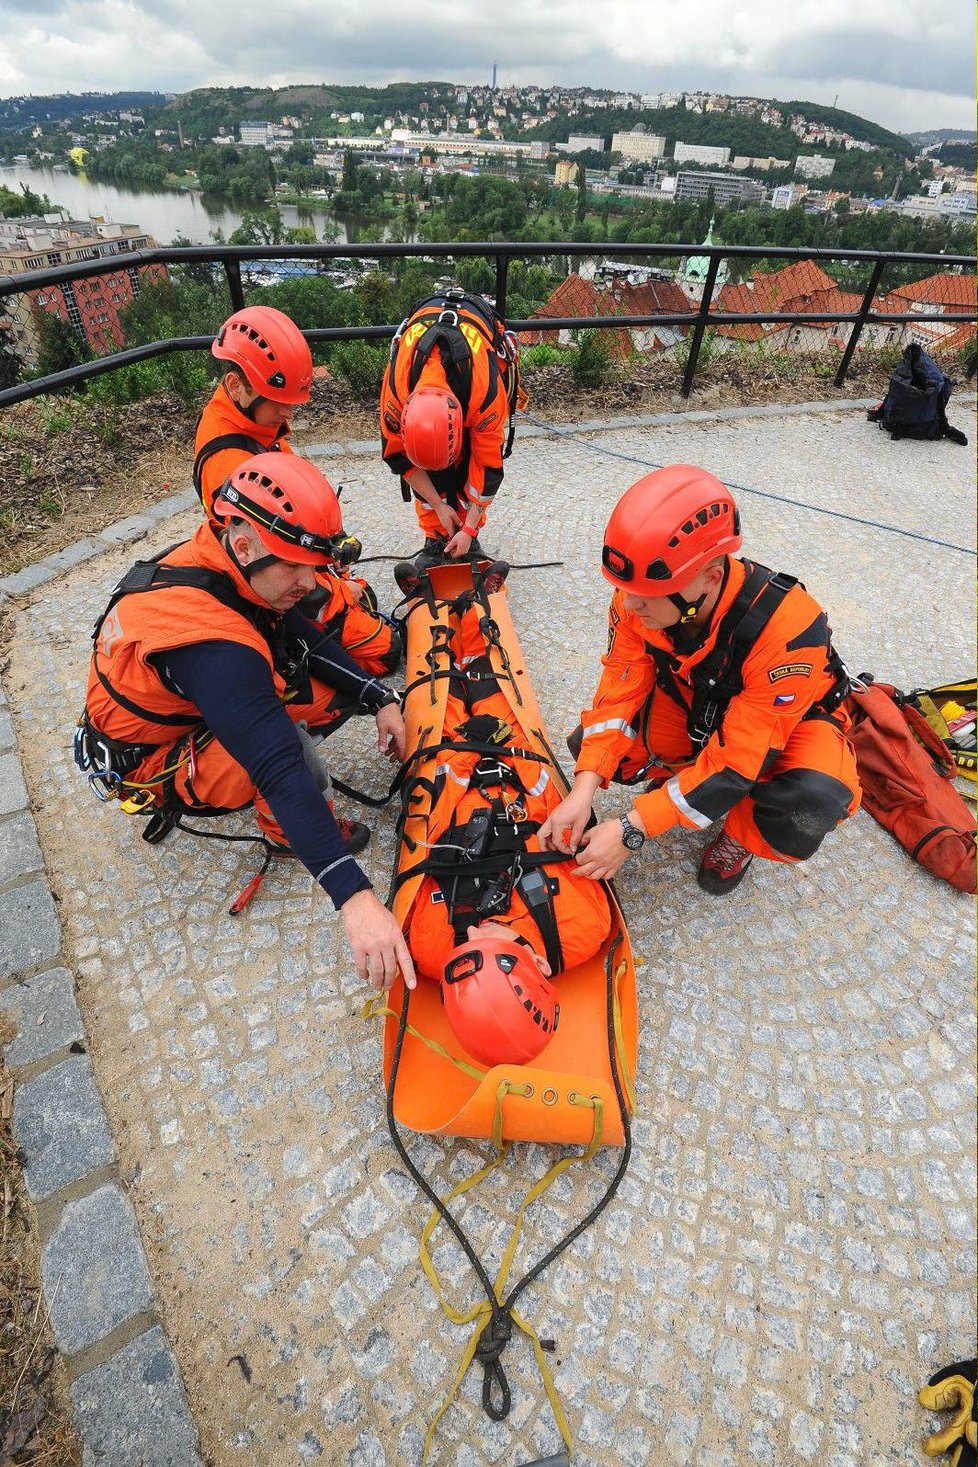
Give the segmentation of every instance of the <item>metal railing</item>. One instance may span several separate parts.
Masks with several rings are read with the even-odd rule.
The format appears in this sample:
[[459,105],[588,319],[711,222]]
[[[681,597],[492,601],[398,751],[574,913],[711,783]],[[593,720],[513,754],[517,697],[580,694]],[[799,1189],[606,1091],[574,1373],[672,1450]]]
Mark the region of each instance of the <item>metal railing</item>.
[[[690,394],[706,331],[743,325],[848,326],[852,328],[833,379],[837,388],[843,384],[866,325],[978,324],[978,312],[956,305],[946,313],[880,312],[873,308],[886,268],[976,272],[976,256],[763,246],[580,243],[576,242],[488,242],[297,245],[164,247],[111,255],[0,277],[0,312],[7,297],[123,271],[140,271],[153,266],[209,266],[222,268],[232,311],[246,305],[242,265],[272,261],[332,262],[360,260],[420,259],[428,262],[480,257],[494,264],[496,309],[505,317],[509,268],[512,260],[566,259],[595,258],[650,260],[694,256],[708,261],[701,302],[688,311],[643,315],[605,314],[583,317],[535,317],[506,321],[513,332],[558,332],[562,330],[672,327],[689,331],[681,394]],[[849,312],[721,311],[713,308],[720,266],[753,262],[840,262],[869,270],[859,308]],[[126,348],[48,375],[35,377],[0,391],[0,407],[70,387],[119,368],[177,352],[210,351],[212,335],[176,337]],[[391,339],[398,327],[394,324],[303,329],[310,344],[357,340]],[[975,375],[973,360],[967,376]]]

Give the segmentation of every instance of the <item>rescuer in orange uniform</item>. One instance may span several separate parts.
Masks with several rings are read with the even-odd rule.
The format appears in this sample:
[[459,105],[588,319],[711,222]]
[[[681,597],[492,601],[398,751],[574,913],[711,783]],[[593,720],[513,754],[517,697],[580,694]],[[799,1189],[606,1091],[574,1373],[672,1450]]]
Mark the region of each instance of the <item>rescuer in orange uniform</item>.
[[[224,374],[200,416],[195,434],[194,484],[208,518],[213,521],[213,500],[228,477],[249,457],[262,452],[293,453],[288,441],[294,409],[310,401],[313,367],[309,345],[289,316],[269,306],[253,306],[234,313],[220,328],[211,353],[225,364]],[[364,670],[380,677],[396,668],[402,651],[399,634],[377,613],[376,598],[366,582],[348,573],[353,554],[359,555],[359,542],[347,536],[322,574],[306,608],[312,618],[338,639]]]
[[380,420],[383,459],[413,496],[419,525],[427,538],[416,564],[420,569],[444,559],[482,554],[478,533],[503,477],[503,460],[509,449],[511,414],[525,401],[518,382],[518,355],[515,342],[487,302],[459,291],[450,291],[420,303],[402,325],[393,342],[390,364],[381,387]]
[[[585,877],[570,860],[546,860],[536,830],[562,800],[545,763],[519,751],[532,747],[495,680],[479,624],[480,610],[469,608],[452,638],[450,687],[425,838],[425,875],[411,912],[406,934],[420,974],[442,984],[451,970],[456,976],[443,991],[450,1019],[462,988],[456,987],[463,958],[487,961],[480,981],[497,982],[481,995],[477,1019],[469,1010],[468,1028],[459,1036],[469,1051],[489,1063],[514,1058],[524,1040],[519,1037],[526,1018],[522,1005],[514,1005],[508,1020],[504,1013],[510,968],[489,970],[488,959],[507,955],[535,981],[534,967],[547,979],[592,957],[608,935],[612,917],[604,888]],[[487,1059],[486,1044],[502,1043],[502,1051]],[[506,1033],[494,1031],[501,1021]]]
[[[706,848],[697,878],[703,889],[716,895],[734,890],[756,855],[791,864],[813,855],[826,834],[856,811],[860,798],[854,756],[846,737],[848,719],[840,704],[849,687],[845,669],[833,648],[826,614],[798,581],[733,557],[741,545],[740,514],[726,486],[701,468],[678,464],[655,471],[633,485],[615,507],[604,535],[602,574],[616,587],[609,613],[609,644],[596,697],[569,743],[577,759],[573,789],[540,830],[546,848],[577,850],[580,869],[594,878],[611,878],[634,849],[676,825],[703,830],[719,820],[722,828]],[[586,830],[595,791],[611,782],[646,785],[621,815]]]
[[305,460],[274,454],[253,456],[234,472],[211,506],[219,528],[207,520],[190,540],[154,560],[139,562],[120,582],[97,628],[84,712],[76,737],[76,760],[103,798],[119,797],[129,810],[152,815],[146,837],[160,840],[181,815],[225,813],[254,803],[258,824],[270,844],[291,849],[327,893],[342,916],[359,975],[388,988],[399,965],[410,986],[414,981],[411,961],[396,921],[374,894],[354,855],[370,838],[366,827],[337,821],[324,795],[329,783],[300,725],[319,726],[337,688],[376,716],[379,749],[397,761],[403,758],[405,734],[397,694],[361,670],[345,652],[297,610],[343,530],[337,498],[319,470]]

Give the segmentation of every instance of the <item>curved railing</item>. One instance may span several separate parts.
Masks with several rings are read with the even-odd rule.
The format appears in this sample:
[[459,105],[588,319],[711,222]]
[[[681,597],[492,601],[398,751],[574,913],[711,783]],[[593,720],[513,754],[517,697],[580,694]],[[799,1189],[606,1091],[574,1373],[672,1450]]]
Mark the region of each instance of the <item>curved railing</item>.
[[[948,301],[948,310],[893,312],[874,309],[888,267],[906,274],[908,270],[952,275],[961,270],[975,273],[975,256],[760,246],[649,244],[610,244],[600,248],[593,243],[555,242],[467,242],[463,243],[398,243],[159,247],[0,276],[0,313],[7,298],[121,271],[140,272],[155,266],[207,266],[224,271],[231,311],[244,306],[246,284],[241,267],[268,261],[301,262],[321,267],[334,261],[422,258],[427,261],[481,257],[494,265],[496,305],[505,316],[509,265],[514,260],[555,259],[596,258],[643,261],[693,256],[708,262],[700,301],[687,311],[642,315],[608,314],[507,320],[514,332],[556,332],[562,330],[673,327],[688,332],[682,391],[687,397],[693,384],[706,330],[726,327],[829,324],[852,327],[834,376],[835,386],[842,386],[866,325],[966,325],[978,322],[976,310]],[[717,283],[721,265],[735,265],[739,273],[752,261],[804,262],[843,262],[862,272],[860,307],[851,311],[726,311],[716,308]],[[175,337],[122,349],[49,375],[32,377],[0,392],[0,407],[70,387],[118,368],[176,352],[208,351],[214,338],[204,335]],[[397,323],[304,329],[310,343],[391,338]]]

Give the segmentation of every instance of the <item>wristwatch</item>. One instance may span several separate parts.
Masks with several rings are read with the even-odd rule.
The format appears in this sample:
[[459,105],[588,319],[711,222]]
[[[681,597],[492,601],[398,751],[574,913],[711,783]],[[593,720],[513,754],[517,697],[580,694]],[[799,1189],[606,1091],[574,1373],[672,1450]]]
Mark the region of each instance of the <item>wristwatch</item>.
[[630,851],[636,851],[642,848],[647,838],[645,834],[632,824],[627,815],[623,814],[619,817],[622,828],[622,843]]

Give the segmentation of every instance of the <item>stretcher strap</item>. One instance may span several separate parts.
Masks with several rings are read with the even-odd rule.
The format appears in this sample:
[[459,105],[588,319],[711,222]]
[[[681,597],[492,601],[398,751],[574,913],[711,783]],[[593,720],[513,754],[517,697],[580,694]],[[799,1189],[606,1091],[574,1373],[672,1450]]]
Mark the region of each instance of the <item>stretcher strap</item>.
[[[483,1406],[492,1419],[501,1420],[508,1414],[511,1399],[508,1383],[499,1358],[511,1334],[510,1319],[530,1339],[557,1425],[569,1453],[574,1446],[570,1427],[541,1342],[535,1329],[504,1299],[506,1286],[527,1209],[543,1196],[558,1177],[572,1166],[592,1159],[602,1143],[604,1108],[601,1097],[588,1097],[570,1093],[568,1102],[594,1110],[594,1122],[591,1141],[581,1154],[560,1158],[528,1192],[521,1203],[493,1286],[494,1302],[486,1299],[464,1311],[449,1303],[430,1254],[429,1243],[444,1213],[434,1210],[423,1228],[420,1241],[420,1261],[439,1304],[448,1319],[458,1325],[475,1324],[448,1393],[426,1432],[422,1461],[426,1461],[436,1431],[474,1358],[479,1358],[484,1367]],[[471,1176],[457,1183],[443,1200],[446,1206],[475,1187],[497,1168],[509,1148],[502,1138],[502,1102],[509,1094],[528,1095],[532,1088],[503,1079],[496,1090],[492,1140],[496,1153],[493,1159]],[[491,1397],[494,1384],[501,1395],[498,1407]]]
[[[479,1082],[483,1081],[487,1072],[453,1055],[437,1041],[423,1034],[412,1025],[406,1023],[405,1031],[441,1057],[447,1059],[463,1072]],[[382,996],[377,995],[366,1002],[362,1010],[362,1016],[366,1019],[377,1017],[390,1018],[397,1020],[400,1016],[385,1003]]]

